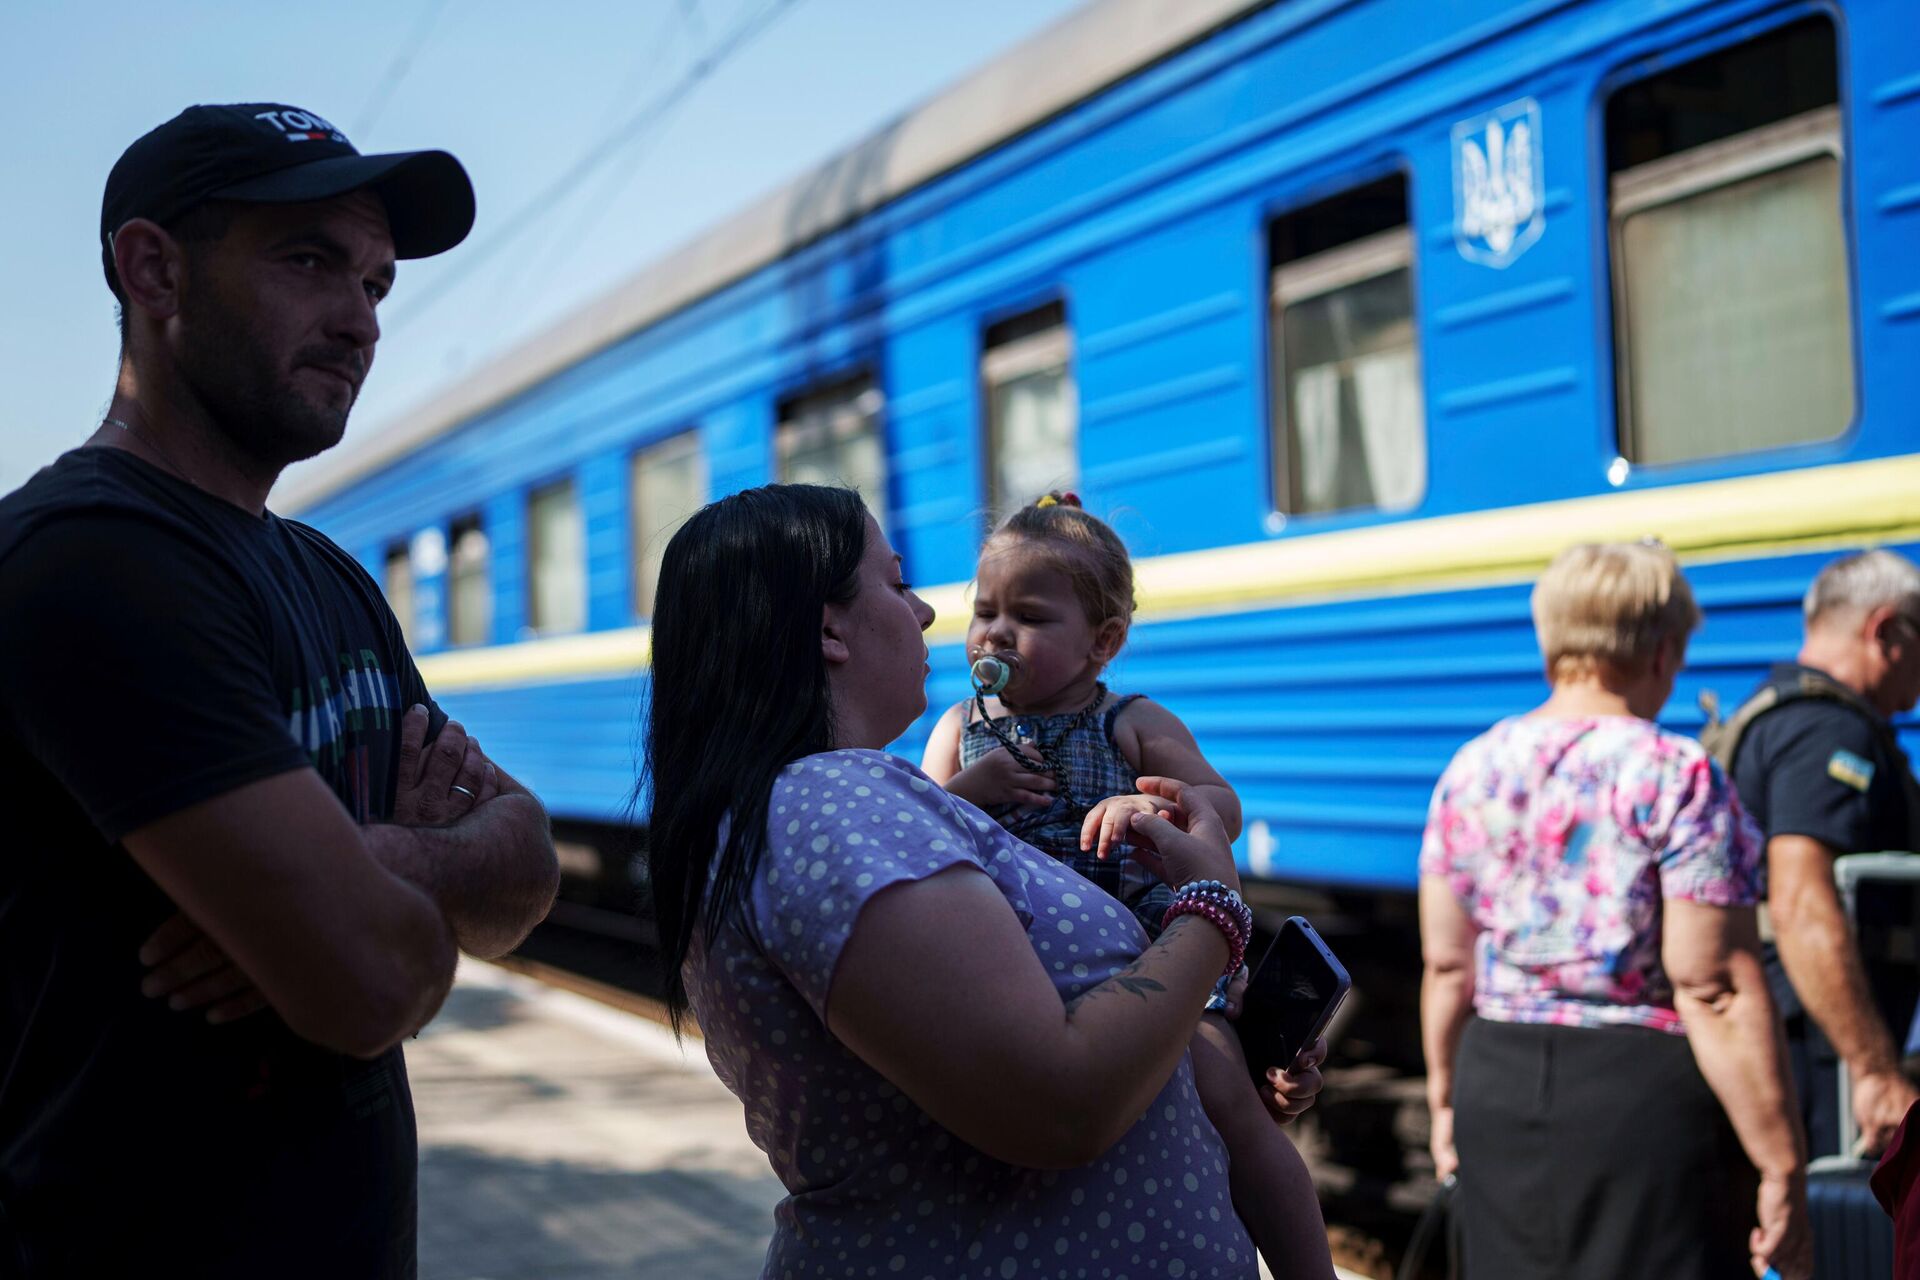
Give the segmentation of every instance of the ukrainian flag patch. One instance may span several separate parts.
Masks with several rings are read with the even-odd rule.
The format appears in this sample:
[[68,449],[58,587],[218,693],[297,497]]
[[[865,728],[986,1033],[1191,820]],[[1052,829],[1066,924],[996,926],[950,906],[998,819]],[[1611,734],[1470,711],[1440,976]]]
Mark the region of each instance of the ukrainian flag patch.
[[1843,749],[1835,752],[1828,762],[1826,771],[1829,777],[1862,793],[1867,792],[1876,768],[1871,762],[1854,753]]

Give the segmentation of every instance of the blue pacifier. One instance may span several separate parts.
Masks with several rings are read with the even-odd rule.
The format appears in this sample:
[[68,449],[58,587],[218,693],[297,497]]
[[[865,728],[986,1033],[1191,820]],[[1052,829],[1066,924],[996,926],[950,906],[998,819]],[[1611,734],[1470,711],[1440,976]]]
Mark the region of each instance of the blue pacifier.
[[1017,671],[1019,658],[1014,652],[1002,653],[985,653],[973,660],[970,669],[971,680],[978,693],[985,696],[994,696],[1004,690]]

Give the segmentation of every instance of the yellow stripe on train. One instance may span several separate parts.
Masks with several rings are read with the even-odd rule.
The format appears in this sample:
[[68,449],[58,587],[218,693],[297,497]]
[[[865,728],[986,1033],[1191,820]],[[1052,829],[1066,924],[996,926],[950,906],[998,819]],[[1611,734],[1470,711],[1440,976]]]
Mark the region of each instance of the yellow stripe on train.
[[[1526,580],[1569,543],[1659,537],[1690,562],[1735,559],[1920,540],[1920,454],[1668,487],[1563,500],[1143,559],[1136,563],[1139,620],[1148,621],[1312,601],[1407,593]],[[636,627],[434,654],[418,661],[422,674],[435,691],[577,680],[638,673],[649,660],[650,628]],[[967,583],[950,583],[921,591],[938,615],[928,637],[932,644],[959,642],[968,617]]]

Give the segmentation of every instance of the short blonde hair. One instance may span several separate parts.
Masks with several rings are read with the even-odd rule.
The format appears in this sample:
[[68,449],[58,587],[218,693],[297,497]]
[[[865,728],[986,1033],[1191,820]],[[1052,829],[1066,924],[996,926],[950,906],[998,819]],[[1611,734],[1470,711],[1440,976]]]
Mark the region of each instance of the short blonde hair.
[[1652,539],[1637,543],[1579,544],[1562,551],[1537,580],[1530,600],[1538,643],[1550,674],[1558,677],[1564,664],[1608,664],[1628,672],[1643,668],[1666,642],[1688,637],[1701,621],[1701,612],[1671,550]]

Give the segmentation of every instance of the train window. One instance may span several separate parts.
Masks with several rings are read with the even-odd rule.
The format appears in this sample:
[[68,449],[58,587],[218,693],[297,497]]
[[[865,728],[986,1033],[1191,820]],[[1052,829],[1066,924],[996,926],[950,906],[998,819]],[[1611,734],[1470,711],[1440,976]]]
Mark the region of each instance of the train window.
[[414,626],[414,574],[410,552],[405,542],[389,546],[384,556],[384,590],[387,601],[398,622],[409,648],[413,648]]
[[586,613],[584,524],[575,482],[568,478],[532,492],[528,499],[528,627],[537,635],[577,632],[584,628]]
[[869,377],[864,375],[794,397],[780,403],[775,438],[778,479],[782,482],[844,485],[858,490],[883,531],[888,525],[884,462],[879,423],[882,396]]
[[1620,453],[1632,462],[1663,463],[1733,454],[1836,437],[1851,423],[1855,403],[1847,250],[1842,210],[1842,143],[1833,26],[1818,17],[1627,86],[1612,96],[1606,108]]
[[1278,218],[1270,229],[1274,489],[1277,508],[1292,514],[1367,508],[1405,511],[1418,503],[1426,487],[1427,451],[1419,347],[1413,312],[1412,250],[1405,177],[1396,175]]
[[1076,392],[1069,367],[1072,346],[1063,303],[1055,302],[987,328],[981,364],[987,415],[989,507],[994,521],[1049,490],[1075,487],[1078,473]]
[[677,530],[707,499],[709,483],[705,455],[700,450],[698,432],[689,430],[634,453],[630,473],[635,613],[644,618],[652,614],[660,566],[666,545]]
[[449,644],[456,646],[481,645],[492,639],[492,594],[489,574],[490,546],[479,516],[473,515],[453,522],[449,529],[447,601]]

